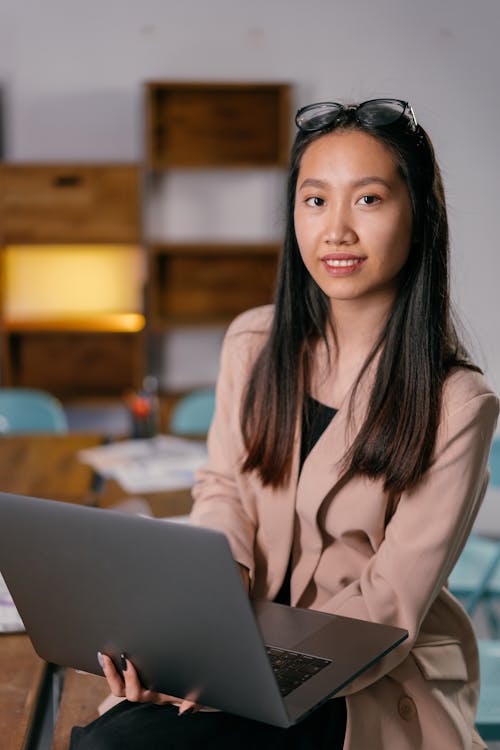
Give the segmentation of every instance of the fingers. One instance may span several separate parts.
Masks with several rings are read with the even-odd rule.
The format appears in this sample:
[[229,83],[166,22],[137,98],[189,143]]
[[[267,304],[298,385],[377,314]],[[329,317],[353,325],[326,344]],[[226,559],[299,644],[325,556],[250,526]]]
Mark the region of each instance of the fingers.
[[159,705],[170,703],[182,704],[182,700],[176,697],[153,691],[143,688],[136,670],[131,661],[122,655],[121,659],[122,675],[118,672],[112,660],[109,656],[99,653],[98,658],[109,686],[112,694],[119,697],[124,697],[131,702],[138,702],[153,703]]
[[181,703],[179,707],[178,712],[179,716],[184,714],[195,713],[200,710],[201,707],[193,701],[186,699],[184,699]]
[[124,681],[125,693],[126,698],[132,702],[139,702],[152,703],[158,705],[163,705],[169,703],[176,703],[180,700],[172,696],[149,690],[144,688],[141,683],[134,665],[129,659],[122,655],[121,659],[122,671]]
[[178,712],[179,716],[197,712],[203,707],[196,702],[198,696],[196,691],[192,691],[187,694],[180,704]]
[[134,665],[122,655],[121,660],[122,672],[125,688],[125,695],[130,702],[148,702],[146,695],[150,691],[145,691],[141,684]]
[[124,682],[115,667],[113,662],[109,656],[99,653],[98,655],[98,659],[112,694],[119,697],[123,697],[126,695]]

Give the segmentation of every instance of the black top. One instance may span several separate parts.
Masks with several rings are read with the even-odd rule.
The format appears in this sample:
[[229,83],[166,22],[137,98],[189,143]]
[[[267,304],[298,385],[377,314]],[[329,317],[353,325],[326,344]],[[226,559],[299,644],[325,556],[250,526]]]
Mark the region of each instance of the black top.
[[[307,394],[303,407],[302,429],[299,474],[300,474],[305,460],[337,412],[334,408],[324,405]],[[290,605],[290,587],[292,567],[292,554],[291,554],[284,580],[278,593],[274,600],[275,602]]]
[[338,410],[325,405],[308,395],[304,401],[303,413],[299,475],[305,460]]

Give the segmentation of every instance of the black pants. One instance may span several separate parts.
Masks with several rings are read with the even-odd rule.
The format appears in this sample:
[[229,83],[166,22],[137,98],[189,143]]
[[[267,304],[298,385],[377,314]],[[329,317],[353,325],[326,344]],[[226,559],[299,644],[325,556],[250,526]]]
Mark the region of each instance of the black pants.
[[280,729],[269,725],[219,712],[214,713],[200,712],[179,717],[176,708],[169,705],[159,706],[123,701],[87,726],[73,728],[69,750],[220,750],[227,748],[242,750],[341,750],[344,743],[346,716],[345,699],[335,699],[327,702],[300,723],[288,729]]

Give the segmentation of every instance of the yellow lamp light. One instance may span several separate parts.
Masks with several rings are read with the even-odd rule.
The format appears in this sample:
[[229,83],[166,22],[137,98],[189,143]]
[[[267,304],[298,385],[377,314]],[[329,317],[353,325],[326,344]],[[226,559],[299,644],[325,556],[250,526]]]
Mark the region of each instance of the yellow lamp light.
[[102,319],[107,318],[112,328],[130,330],[139,330],[144,326],[143,310],[143,290],[146,278],[146,270],[143,251],[139,247],[127,245],[17,245],[6,247],[3,256],[3,298],[4,320],[7,324],[24,321],[63,320]]

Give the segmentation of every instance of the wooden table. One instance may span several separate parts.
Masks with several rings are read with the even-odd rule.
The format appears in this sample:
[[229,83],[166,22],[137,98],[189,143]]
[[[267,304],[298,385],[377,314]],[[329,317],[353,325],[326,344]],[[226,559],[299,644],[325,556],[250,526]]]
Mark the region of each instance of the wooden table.
[[[95,475],[90,467],[80,462],[78,451],[102,444],[102,437],[94,434],[68,434],[64,435],[0,436],[0,491],[99,506],[109,508],[127,499],[127,493],[114,481],[107,481],[102,484],[95,481]],[[150,506],[154,515],[159,517],[181,515],[188,513],[192,505],[190,489],[141,494]]]
[[0,635],[0,730],[1,746],[7,750],[23,750],[27,745],[32,724],[35,714],[47,666],[36,654],[27,635]]
[[64,685],[58,716],[51,745],[51,750],[67,750],[72,726],[85,726],[96,718],[98,714],[97,707],[109,694],[108,685],[103,678],[90,674],[84,674],[72,669],[67,669],[65,674]]
[[[111,508],[127,499],[127,495],[115,481],[98,482],[91,468],[81,463],[78,457],[79,450],[102,444],[102,436],[89,434],[6,436],[0,438],[0,491]],[[35,653],[27,635],[12,635],[0,634],[0,745],[7,750],[25,750],[43,682],[47,666]],[[149,494],[143,496],[155,516],[183,515],[189,512],[191,505],[190,490]],[[74,674],[68,670],[68,689],[66,697],[64,691],[61,707],[71,699],[72,703],[68,707],[74,714],[74,723],[78,723],[79,712],[83,711],[82,719],[88,709],[81,704],[82,686],[90,685],[91,694],[95,692],[96,700],[106,685],[98,678]],[[63,748],[62,729],[56,729],[55,746]]]
[[80,462],[77,455],[79,450],[99,445],[102,439],[97,435],[69,435],[59,435],[5,436],[0,438],[0,491],[43,497],[81,503],[87,501],[92,482],[92,470]]

